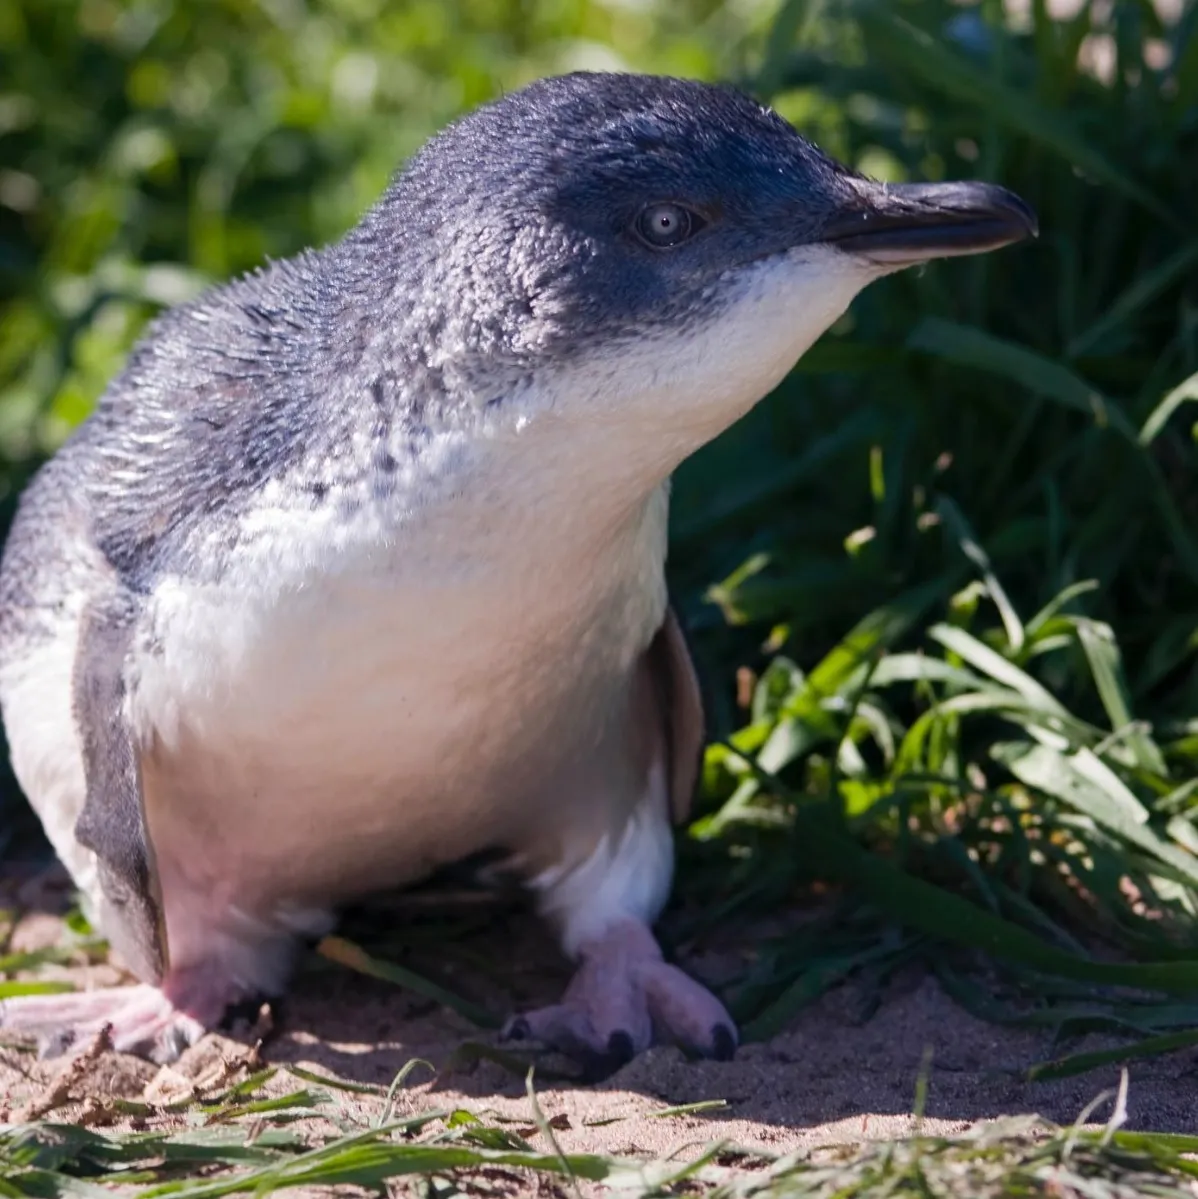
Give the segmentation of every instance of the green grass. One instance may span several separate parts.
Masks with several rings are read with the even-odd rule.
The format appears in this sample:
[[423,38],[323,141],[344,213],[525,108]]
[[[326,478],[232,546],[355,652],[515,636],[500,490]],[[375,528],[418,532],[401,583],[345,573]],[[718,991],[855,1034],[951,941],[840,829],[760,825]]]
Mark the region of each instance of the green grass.
[[[598,1183],[632,1199],[686,1195],[725,1199],[881,1199],[885,1196],[1055,1196],[1082,1199],[1130,1199],[1145,1196],[1192,1198],[1198,1174],[1196,1136],[1133,1133],[1123,1130],[1126,1075],[1105,1128],[1057,1127],[1031,1116],[986,1123],[960,1136],[916,1135],[904,1141],[836,1144],[777,1158],[716,1141],[677,1158],[650,1161],[562,1151],[528,1077],[529,1117],[502,1121],[461,1109],[431,1109],[396,1120],[386,1110],[370,1124],[354,1123],[328,1089],[308,1086],[270,1101],[254,1101],[254,1093],[276,1072],[263,1071],[211,1102],[193,1108],[191,1126],[179,1132],[105,1133],[70,1124],[46,1122],[0,1129],[0,1194],[44,1198],[104,1195],[114,1187],[137,1198],[211,1199],[235,1193],[274,1193],[296,1187],[356,1186],[370,1190],[412,1182],[418,1194],[441,1196],[461,1194],[578,1194],[580,1184]],[[303,1135],[289,1125],[317,1114],[342,1127],[339,1134]],[[702,1108],[699,1104],[653,1113],[665,1121]],[[145,1105],[125,1103],[130,1114],[153,1115]],[[298,1070],[298,1081],[336,1083]]]
[[[1150,2],[1090,3],[1061,21],[1035,0],[1020,24],[994,0],[967,8],[942,0],[786,0],[775,12],[699,1],[665,7],[460,3],[448,25],[428,6],[333,5],[318,13],[230,4],[195,18],[180,4],[157,0],[143,29],[102,4],[63,6],[70,18],[48,24],[40,4],[13,4],[0,15],[0,151],[43,190],[0,177],[22,207],[0,207],[0,445],[8,503],[33,464],[80,419],[150,313],[167,298],[344,228],[398,157],[459,108],[533,74],[564,67],[580,41],[613,46],[633,66],[740,78],[843,159],[884,178],[986,177],[1012,186],[1040,211],[1038,243],[901,275],[874,286],[751,416],[683,467],[675,484],[670,574],[708,682],[714,740],[693,822],[681,839],[679,940],[785,908],[817,882],[832,897],[822,918],[768,942],[725,994],[750,1039],[767,1037],[846,976],[865,978],[878,995],[895,970],[921,962],[961,1004],[990,1021],[1055,1031],[1056,1054],[1028,1071],[1047,1079],[1198,1042],[1198,448],[1198,4],[1165,25]],[[668,1193],[793,1195],[1192,1194],[1194,1142],[1115,1129],[1097,1135],[1005,1125],[957,1139],[927,1138],[733,1172],[718,1153]],[[5,1134],[19,1193],[53,1194],[137,1169],[146,1188],[206,1172],[200,1161],[282,1182],[408,1172],[469,1177],[519,1168],[562,1173],[557,1154],[493,1139],[508,1133],[463,1117],[420,1122],[303,1151],[274,1116],[249,1148],[239,1123],[163,1143],[43,1126]],[[372,57],[382,82],[357,108],[338,91],[340,54]],[[341,961],[472,1011],[375,955],[342,944]],[[1077,1033],[1115,1032],[1122,1046],[1096,1055],[1071,1052]],[[626,1167],[597,1157],[572,1166],[581,1178]],[[630,1193],[665,1193],[666,1182],[639,1181]]]

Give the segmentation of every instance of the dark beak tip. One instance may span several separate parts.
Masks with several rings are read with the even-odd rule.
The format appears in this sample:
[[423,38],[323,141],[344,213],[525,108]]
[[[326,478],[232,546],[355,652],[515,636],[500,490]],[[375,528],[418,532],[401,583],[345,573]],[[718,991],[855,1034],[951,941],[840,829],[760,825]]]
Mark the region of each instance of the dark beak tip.
[[1036,211],[1018,195],[1003,186],[979,181],[956,181],[943,183],[865,184],[852,207],[829,223],[828,238],[848,251],[892,253],[891,261],[899,261],[910,250],[911,262],[936,257],[983,252],[1040,236]]
[[997,193],[995,210],[1004,211],[1013,218],[1012,223],[1020,229],[1023,237],[1038,238],[1040,230],[1037,212],[1018,195],[1008,189],[995,187]]

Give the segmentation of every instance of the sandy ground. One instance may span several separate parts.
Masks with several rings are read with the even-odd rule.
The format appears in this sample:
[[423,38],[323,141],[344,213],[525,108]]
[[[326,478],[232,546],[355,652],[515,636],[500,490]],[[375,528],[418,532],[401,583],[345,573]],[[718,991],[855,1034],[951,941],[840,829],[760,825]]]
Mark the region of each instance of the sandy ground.
[[[977,1121],[1022,1112],[1036,1112],[1056,1122],[1070,1123],[1097,1093],[1119,1081],[1114,1067],[1054,1083],[1028,1084],[1018,1076],[1022,1067],[1055,1054],[1048,1035],[980,1023],[947,997],[932,978],[913,971],[893,981],[873,1017],[861,1024],[850,988],[831,992],[767,1043],[745,1045],[731,1063],[692,1062],[674,1048],[654,1048],[601,1084],[585,1086],[551,1079],[553,1059],[542,1061],[536,1089],[564,1149],[628,1155],[690,1155],[715,1139],[777,1153],[820,1144],[899,1136],[911,1131],[915,1086],[926,1051],[932,1054],[925,1131],[955,1131]],[[437,1074],[418,1068],[398,1098],[397,1114],[459,1106],[532,1125],[523,1079],[507,1068],[462,1050],[465,1043],[496,1043],[459,1017],[395,987],[321,962],[303,972],[259,1052],[264,1063],[283,1067],[267,1087],[272,1094],[312,1085],[287,1073],[288,1064],[351,1081],[386,1086],[411,1058],[427,1059]],[[250,1036],[209,1036],[170,1068],[111,1053],[100,1055],[69,1087],[69,1097],[44,1118],[113,1123],[102,1102],[109,1094],[161,1103],[187,1094],[214,1095],[245,1076],[253,1061]],[[488,926],[455,944],[451,962],[427,946],[407,963],[414,968],[441,960],[441,979],[497,1010],[547,1000],[563,987],[569,971],[531,920],[502,913]],[[1130,1127],[1198,1132],[1198,1052],[1184,1052],[1130,1066]],[[0,1121],[22,1117],[47,1102],[62,1062],[39,1062],[27,1048],[0,1047]],[[56,916],[37,911],[22,918],[9,947],[25,950],[59,940],[63,927]],[[378,1113],[382,1099],[332,1091],[336,1111],[355,1121]],[[118,977],[111,965],[54,968],[82,985],[104,985]],[[665,1106],[720,1099],[726,1106],[704,1113],[659,1119],[651,1115]],[[718,953],[690,962],[697,975],[720,973]],[[182,1123],[181,1115],[160,1114],[151,1125]],[[1092,1037],[1068,1048],[1077,1051],[1106,1044]]]

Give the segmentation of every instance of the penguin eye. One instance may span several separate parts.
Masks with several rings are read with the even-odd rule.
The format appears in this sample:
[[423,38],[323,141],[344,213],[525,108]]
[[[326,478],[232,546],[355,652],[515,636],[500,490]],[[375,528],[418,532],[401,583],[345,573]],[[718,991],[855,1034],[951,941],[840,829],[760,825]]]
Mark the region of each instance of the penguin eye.
[[696,234],[707,223],[695,213],[675,203],[661,202],[648,205],[637,216],[634,226],[636,234],[648,246],[655,249],[673,248]]

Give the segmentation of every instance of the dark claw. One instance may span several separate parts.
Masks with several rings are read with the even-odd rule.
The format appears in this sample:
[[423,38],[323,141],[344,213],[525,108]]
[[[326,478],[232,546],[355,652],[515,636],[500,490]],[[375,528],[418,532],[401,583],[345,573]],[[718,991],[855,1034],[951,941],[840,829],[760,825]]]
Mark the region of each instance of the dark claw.
[[504,1041],[523,1041],[531,1038],[531,1029],[526,1019],[520,1015],[508,1021],[500,1033],[500,1039]]
[[262,994],[252,998],[240,999],[228,1005],[224,1012],[219,1027],[224,1031],[234,1031],[240,1024],[252,1029],[256,1025],[262,1005],[269,1002],[276,1010],[272,1013],[277,1016],[277,1001],[271,1000]]
[[580,1062],[582,1068],[581,1081],[587,1084],[602,1082],[633,1059],[635,1051],[631,1036],[621,1029],[611,1034],[606,1051],[601,1053],[587,1050],[583,1047],[570,1055]]
[[710,1056],[716,1061],[728,1061],[734,1057],[736,1050],[736,1039],[731,1029],[722,1024],[714,1027],[712,1031],[712,1046]]

